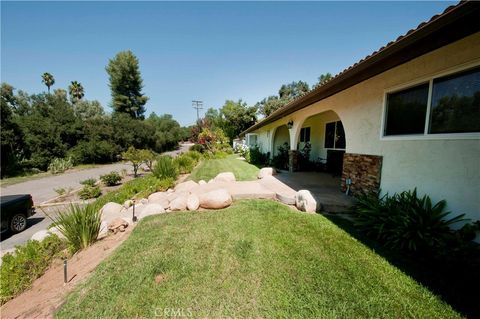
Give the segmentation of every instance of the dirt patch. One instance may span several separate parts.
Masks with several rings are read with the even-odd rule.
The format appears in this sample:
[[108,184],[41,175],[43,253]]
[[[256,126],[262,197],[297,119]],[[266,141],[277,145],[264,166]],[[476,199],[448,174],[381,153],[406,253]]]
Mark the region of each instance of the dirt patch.
[[63,260],[56,260],[43,276],[36,280],[31,288],[5,304],[0,308],[1,318],[52,318],[57,310],[63,303],[66,296],[77,285],[86,279],[90,274],[98,265],[102,261],[107,257],[125,240],[126,240],[134,227],[129,227],[124,231],[104,238],[88,248],[71,257],[68,261],[68,283],[64,285]]
[[166,280],[166,275],[162,274],[160,274],[156,276],[155,279],[155,283],[158,284],[159,284],[165,280]]

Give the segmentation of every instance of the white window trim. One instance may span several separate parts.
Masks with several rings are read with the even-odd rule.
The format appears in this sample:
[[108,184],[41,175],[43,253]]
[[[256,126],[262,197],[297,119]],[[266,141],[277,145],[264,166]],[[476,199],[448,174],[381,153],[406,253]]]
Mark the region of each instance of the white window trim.
[[[444,70],[440,72],[433,73],[415,80],[385,89],[383,93],[383,100],[381,124],[380,135],[380,140],[384,141],[401,140],[437,140],[480,139],[480,132],[466,133],[445,133],[437,134],[428,132],[430,122],[431,110],[431,102],[433,90],[433,80],[442,77],[468,70],[480,66],[480,59],[475,59],[475,60],[453,67]],[[425,124],[425,128],[423,134],[396,135],[390,136],[385,136],[387,109],[387,95],[393,93],[400,91],[419,85],[429,82],[429,88]]]

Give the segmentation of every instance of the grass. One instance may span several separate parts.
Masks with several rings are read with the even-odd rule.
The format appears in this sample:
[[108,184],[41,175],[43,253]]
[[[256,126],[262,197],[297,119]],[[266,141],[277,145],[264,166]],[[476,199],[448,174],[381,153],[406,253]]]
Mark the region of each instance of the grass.
[[251,200],[237,202],[230,208],[218,211],[174,213],[148,217],[135,228],[130,238],[99,266],[91,277],[74,291],[57,314],[57,318],[73,318],[124,317],[128,318],[175,317],[181,314],[196,318],[431,318],[456,318],[461,316],[447,304],[322,216],[295,212],[289,208],[272,201]]
[[[42,172],[31,174],[33,173],[24,173],[22,175],[11,177],[4,178],[0,180],[0,186],[4,187],[32,180],[34,180],[46,177],[61,175],[59,174],[53,174],[48,171],[46,172]],[[66,171],[65,173],[75,171],[93,168],[100,166],[97,164],[80,164]]]
[[207,181],[215,177],[218,173],[225,172],[233,172],[237,180],[243,181],[246,180],[256,180],[259,169],[256,166],[252,165],[245,161],[239,160],[237,159],[238,155],[229,155],[228,157],[221,159],[208,159],[203,161],[191,172],[190,179],[196,181],[203,180]]

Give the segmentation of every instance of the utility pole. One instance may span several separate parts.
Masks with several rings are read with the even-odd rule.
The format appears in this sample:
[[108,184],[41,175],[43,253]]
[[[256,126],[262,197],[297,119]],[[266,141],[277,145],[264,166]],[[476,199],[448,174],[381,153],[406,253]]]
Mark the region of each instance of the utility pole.
[[196,109],[197,113],[197,123],[198,123],[200,118],[199,117],[199,110],[202,109],[203,109],[203,101],[195,100],[193,100],[192,103],[193,108]]

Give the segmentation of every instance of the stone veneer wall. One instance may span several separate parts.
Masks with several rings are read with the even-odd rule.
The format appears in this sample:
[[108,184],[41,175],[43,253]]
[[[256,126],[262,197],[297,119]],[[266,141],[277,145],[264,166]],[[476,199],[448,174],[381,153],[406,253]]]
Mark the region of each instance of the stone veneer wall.
[[343,170],[341,182],[341,187],[344,192],[347,190],[346,179],[350,178],[352,182],[350,186],[350,193],[353,195],[358,195],[364,193],[379,192],[381,178],[382,156],[359,154],[345,153],[343,161]]

